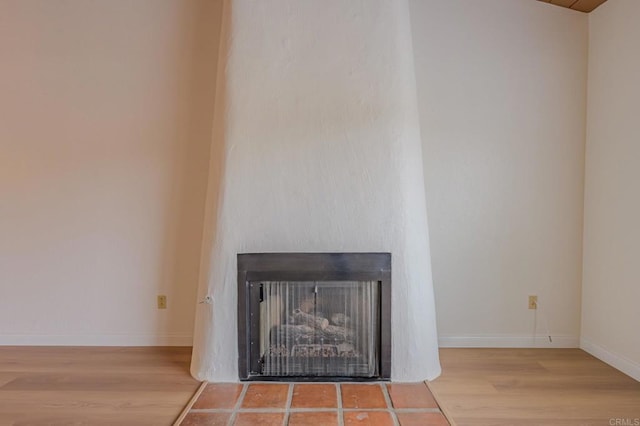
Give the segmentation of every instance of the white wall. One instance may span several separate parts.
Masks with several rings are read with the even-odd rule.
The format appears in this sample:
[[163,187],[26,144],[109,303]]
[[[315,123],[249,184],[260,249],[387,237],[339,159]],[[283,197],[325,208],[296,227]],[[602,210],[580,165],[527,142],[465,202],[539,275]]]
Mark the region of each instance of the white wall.
[[[412,0],[411,5],[427,199],[440,344],[446,346],[548,346],[543,311],[556,346],[577,346],[580,330],[581,258],[587,53],[587,14],[529,0]],[[542,310],[527,310],[527,295],[537,293]],[[537,323],[540,336],[534,343],[532,330]]]
[[584,268],[582,324],[582,347],[640,381],[640,307],[640,261],[640,188],[640,123],[638,113],[640,109],[640,53],[638,45],[640,38],[640,3],[636,0],[610,0],[589,15],[589,44],[588,129],[587,134],[584,245]]
[[[191,344],[211,130],[220,2],[153,0],[131,2],[66,0],[0,1],[0,267],[0,344]],[[156,310],[156,294],[168,295],[168,310]]]
[[[0,343],[95,344],[189,344],[191,340],[213,104],[220,12],[220,0],[102,2],[29,0],[0,2],[0,313]],[[411,0],[412,19],[439,330],[443,344],[530,345],[536,314],[526,309],[526,295],[537,293],[558,344],[574,344],[580,331],[582,186],[588,15],[529,0]],[[633,374],[640,360],[634,325],[639,324],[635,275],[638,204],[633,185],[638,146],[632,144],[638,85],[633,83],[639,67],[634,43],[639,37],[634,22],[640,6],[636,0],[610,0],[591,14],[591,33],[584,270],[583,347]],[[155,310],[155,295],[169,294],[169,310]],[[539,333],[544,334],[544,321],[538,317]]]

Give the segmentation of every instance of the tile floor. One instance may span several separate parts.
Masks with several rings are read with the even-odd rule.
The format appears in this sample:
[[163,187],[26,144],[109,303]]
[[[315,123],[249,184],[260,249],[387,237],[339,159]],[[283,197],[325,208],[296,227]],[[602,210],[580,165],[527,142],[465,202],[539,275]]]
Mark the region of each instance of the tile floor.
[[185,426],[207,425],[246,426],[262,425],[267,426],[345,426],[358,425],[381,426],[434,426],[449,425],[425,383],[277,383],[251,382],[242,384],[222,384],[210,383],[204,389],[181,424]]

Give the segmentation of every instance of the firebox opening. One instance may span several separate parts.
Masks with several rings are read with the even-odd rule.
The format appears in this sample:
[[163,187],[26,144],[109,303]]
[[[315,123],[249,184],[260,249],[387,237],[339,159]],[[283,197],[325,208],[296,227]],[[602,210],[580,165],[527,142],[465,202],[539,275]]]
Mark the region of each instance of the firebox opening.
[[238,256],[239,311],[239,367],[241,380],[371,380],[389,379],[390,374],[390,253],[350,253],[306,254],[269,253]]

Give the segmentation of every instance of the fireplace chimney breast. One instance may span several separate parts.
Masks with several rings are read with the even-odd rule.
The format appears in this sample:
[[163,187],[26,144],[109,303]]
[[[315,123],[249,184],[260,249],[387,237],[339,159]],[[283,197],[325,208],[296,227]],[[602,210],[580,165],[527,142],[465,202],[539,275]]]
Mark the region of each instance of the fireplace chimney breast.
[[192,375],[201,380],[225,382],[238,380],[237,318],[237,253],[299,252],[388,252],[392,254],[392,381],[415,381],[436,378],[440,373],[431,270],[421,148],[409,14],[407,0],[377,0],[355,1],[333,0],[231,0],[225,1],[219,65],[210,177],[199,299],[212,302],[197,304]]

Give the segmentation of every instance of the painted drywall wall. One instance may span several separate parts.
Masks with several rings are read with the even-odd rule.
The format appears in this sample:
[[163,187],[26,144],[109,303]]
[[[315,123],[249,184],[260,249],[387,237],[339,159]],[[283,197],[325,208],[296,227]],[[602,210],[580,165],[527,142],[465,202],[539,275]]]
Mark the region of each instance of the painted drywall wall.
[[[97,344],[102,345],[191,344],[210,144],[221,1],[200,0],[148,0],[128,2],[70,0],[65,2],[35,1],[0,1],[0,344]],[[168,310],[156,310],[156,294],[168,295]]]
[[640,193],[638,189],[640,174],[638,163],[640,156],[640,124],[637,117],[640,106],[640,52],[637,47],[640,36],[640,2],[633,0],[609,0],[589,16],[589,62],[588,117],[586,159],[582,334],[582,347],[640,381],[640,339],[638,329],[640,322],[640,285],[639,281],[640,235]]
[[223,33],[226,49],[218,93],[224,93],[216,108],[215,130],[220,131],[224,142],[224,172],[218,210],[210,209],[206,219],[215,226],[215,238],[206,251],[211,251],[211,266],[200,286],[199,297],[212,296],[213,305],[198,305],[192,372],[196,378],[212,381],[238,381],[236,253],[283,252],[392,252],[392,380],[409,381],[434,378],[440,373],[430,263],[419,122],[407,1],[369,0],[365,2],[276,0],[229,0]]
[[[411,15],[419,102],[438,329],[442,346],[577,346],[580,329],[581,260],[587,49],[587,15],[539,2],[502,0],[411,0]],[[539,295],[540,311],[526,309],[529,294]],[[553,344],[546,336],[547,321]]]

